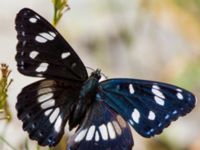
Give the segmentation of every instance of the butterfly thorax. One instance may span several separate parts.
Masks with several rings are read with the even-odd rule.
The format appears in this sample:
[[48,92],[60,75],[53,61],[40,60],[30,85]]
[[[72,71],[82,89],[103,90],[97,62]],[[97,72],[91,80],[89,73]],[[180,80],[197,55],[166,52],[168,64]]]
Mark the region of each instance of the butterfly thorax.
[[90,77],[85,81],[80,91],[79,99],[80,97],[80,99],[85,98],[87,98],[88,96],[90,97],[94,95],[95,95],[96,92],[95,92],[98,86],[100,77],[101,77],[100,74],[100,70],[97,69],[96,71],[92,72]]
[[97,70],[91,73],[90,77],[86,80],[81,88],[78,99],[76,103],[73,108],[72,112],[73,116],[72,114],[69,121],[70,130],[71,129],[77,126],[81,122],[84,117],[86,113],[86,111],[90,106],[95,99],[96,91],[98,87],[99,83],[99,79],[101,78],[100,74],[100,70],[97,69]]

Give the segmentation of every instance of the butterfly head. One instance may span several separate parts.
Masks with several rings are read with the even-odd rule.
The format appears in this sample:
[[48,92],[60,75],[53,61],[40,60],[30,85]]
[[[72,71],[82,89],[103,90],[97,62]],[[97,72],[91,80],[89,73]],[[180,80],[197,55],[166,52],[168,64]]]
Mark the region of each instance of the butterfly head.
[[92,72],[90,77],[94,77],[95,78],[98,80],[100,80],[101,76],[101,70],[99,69],[97,69],[93,72]]

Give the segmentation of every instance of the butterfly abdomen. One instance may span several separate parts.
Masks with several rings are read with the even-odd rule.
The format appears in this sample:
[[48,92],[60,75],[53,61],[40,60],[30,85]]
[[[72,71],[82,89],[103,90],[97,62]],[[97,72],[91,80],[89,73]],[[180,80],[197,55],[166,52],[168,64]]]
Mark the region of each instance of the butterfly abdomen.
[[95,70],[97,71],[94,71],[88,79],[88,80],[85,81],[80,91],[79,97],[77,103],[73,106],[71,115],[69,121],[70,130],[77,126],[82,120],[83,119],[85,115],[87,110],[95,99],[96,92],[99,84],[99,80],[100,74],[99,70]]

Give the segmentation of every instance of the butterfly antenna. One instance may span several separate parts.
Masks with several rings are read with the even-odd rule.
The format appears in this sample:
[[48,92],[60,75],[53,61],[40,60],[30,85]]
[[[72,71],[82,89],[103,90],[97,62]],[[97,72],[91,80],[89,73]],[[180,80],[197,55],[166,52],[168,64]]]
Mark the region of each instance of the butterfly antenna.
[[86,66],[86,68],[92,71],[94,71],[96,70],[90,67]]
[[104,73],[101,73],[102,77],[103,75],[106,80],[108,79],[108,75],[107,77]]

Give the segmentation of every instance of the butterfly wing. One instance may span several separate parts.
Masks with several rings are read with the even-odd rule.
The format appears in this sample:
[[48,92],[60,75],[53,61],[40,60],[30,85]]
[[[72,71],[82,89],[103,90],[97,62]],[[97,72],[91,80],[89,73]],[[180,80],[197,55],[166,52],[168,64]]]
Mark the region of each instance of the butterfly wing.
[[90,150],[88,149],[95,150],[129,150],[131,149],[133,145],[133,141],[129,125],[128,124],[124,119],[109,107],[103,102],[94,102],[92,106],[89,109],[82,123],[77,131],[73,137],[71,137],[70,141],[69,139],[68,150]]
[[97,99],[103,100],[111,107],[117,112],[140,134],[145,137],[150,137],[155,135],[161,133],[163,129],[169,125],[172,121],[176,120],[179,116],[183,116],[191,111],[195,105],[196,100],[193,94],[181,88],[171,85],[163,83],[152,81],[139,80],[131,79],[111,79],[100,83],[100,87],[97,95]]
[[26,75],[32,76],[36,76],[54,78],[75,80],[84,81],[88,78],[87,72],[85,67],[82,62],[78,56],[72,48],[64,39],[52,25],[45,20],[45,19],[35,12],[27,8],[24,8],[17,14],[15,22],[16,23],[17,39],[18,37],[17,52],[16,59],[19,72]]
[[18,113],[17,115],[19,119],[23,121],[23,129],[28,132],[31,139],[37,140],[39,144],[44,146],[46,145],[51,146],[55,146],[60,140],[64,132],[64,128],[66,123],[70,116],[70,111],[73,104],[77,98],[79,93],[80,88],[80,84],[75,82],[69,81],[57,81],[46,79],[34,83],[24,88],[18,96],[17,101],[16,108]]

